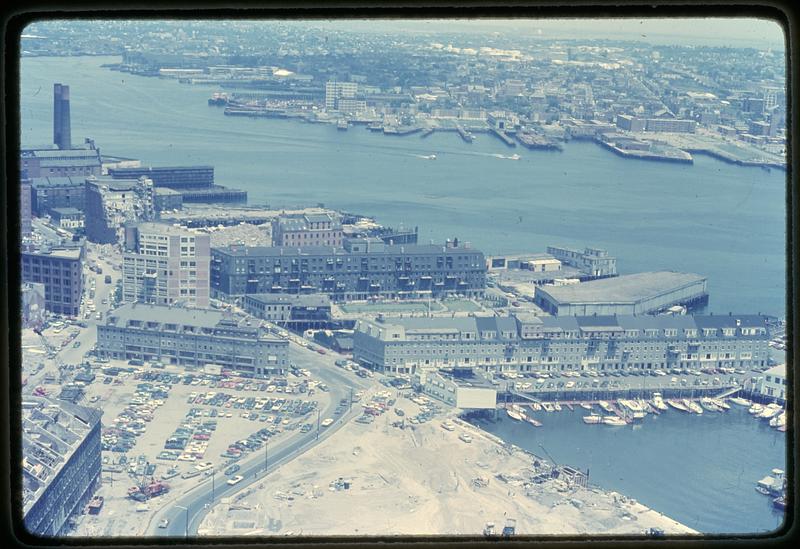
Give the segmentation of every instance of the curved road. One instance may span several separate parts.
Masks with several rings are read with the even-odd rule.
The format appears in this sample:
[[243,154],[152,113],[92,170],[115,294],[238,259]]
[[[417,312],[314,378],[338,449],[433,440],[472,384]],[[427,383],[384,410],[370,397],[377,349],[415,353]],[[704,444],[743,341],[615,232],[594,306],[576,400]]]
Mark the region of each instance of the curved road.
[[[347,422],[360,414],[361,407],[355,404],[350,411],[336,418],[333,414],[341,399],[350,397],[350,387],[355,392],[375,385],[374,380],[360,378],[351,372],[335,367],[334,360],[342,356],[329,352],[325,356],[292,344],[290,348],[290,363],[309,369],[316,378],[322,380],[329,387],[330,404],[320,412],[320,421],[328,417],[336,419],[329,428],[314,429],[298,437],[292,437],[282,443],[269,446],[268,467],[271,471],[308,450],[337,431]],[[212,478],[205,476],[204,480],[155,513],[146,531],[147,535],[156,536],[179,537],[195,535],[212,502]],[[227,484],[228,477],[221,473],[214,475],[213,488],[214,502],[239,492],[264,479],[266,448],[252,453],[241,460],[238,474],[245,478],[233,487]],[[165,518],[169,521],[167,528],[159,528],[158,524]]]

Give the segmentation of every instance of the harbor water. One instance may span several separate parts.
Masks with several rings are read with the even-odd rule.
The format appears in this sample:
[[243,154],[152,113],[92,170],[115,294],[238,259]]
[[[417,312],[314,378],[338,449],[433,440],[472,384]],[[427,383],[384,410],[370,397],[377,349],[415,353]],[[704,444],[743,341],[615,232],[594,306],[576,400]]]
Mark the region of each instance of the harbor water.
[[[526,422],[514,421],[500,409],[497,423],[481,421],[476,424],[495,435],[543,458],[589,471],[589,482],[605,489],[619,492],[700,532],[711,534],[761,533],[777,530],[783,522],[783,512],[772,508],[772,498],[755,491],[757,481],[768,475],[773,468],[785,469],[785,434],[769,427],[768,421],[754,418],[742,407],[731,405],[731,410],[721,413],[688,414],[671,409],[657,416],[650,414],[640,422],[625,426],[584,424],[582,417],[590,413],[576,405],[573,412],[562,406],[562,412],[528,412],[529,416],[542,422],[542,427],[535,427]],[[594,413],[602,413],[596,405]]]
[[[322,204],[376,217],[381,224],[419,226],[421,242],[456,237],[487,253],[544,252],[548,244],[603,247],[617,257],[620,273],[660,270],[688,271],[707,276],[710,295],[708,310],[717,314],[759,312],[782,316],[785,308],[785,171],[732,165],[698,154],[693,165],[623,159],[591,142],[570,142],[559,152],[512,149],[490,134],[479,134],[474,144],[465,144],[454,132],[429,135],[385,136],[358,126],[339,132],[335,125],[310,124],[292,120],[225,117],[222,108],[206,105],[214,87],[180,84],[174,80],[131,75],[101,68],[101,64],[120,61],[114,57],[23,58],[21,70],[22,144],[33,145],[52,143],[52,86],[55,81],[70,85],[73,144],[91,136],[106,154],[132,157],[153,165],[212,164],[219,184],[248,190],[250,203],[277,206]],[[518,153],[519,160],[504,158]]]

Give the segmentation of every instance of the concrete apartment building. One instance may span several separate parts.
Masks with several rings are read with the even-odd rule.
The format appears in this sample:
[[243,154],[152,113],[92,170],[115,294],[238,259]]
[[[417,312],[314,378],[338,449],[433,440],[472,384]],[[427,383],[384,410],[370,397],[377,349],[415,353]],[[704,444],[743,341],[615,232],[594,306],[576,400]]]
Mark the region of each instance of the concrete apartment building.
[[319,213],[315,214],[284,215],[279,216],[272,224],[273,245],[290,247],[325,246],[341,247],[343,240],[342,224],[336,216],[330,213]]
[[768,336],[765,317],[754,315],[724,316],[626,316],[538,317],[519,315],[504,317],[430,318],[406,318],[357,322],[354,337],[354,359],[376,370],[392,374],[412,374],[419,368],[469,368],[489,372],[511,371],[626,370],[668,370],[672,368],[738,367],[747,368],[766,365],[768,354]]
[[211,297],[238,297],[247,294],[276,293],[325,293],[335,300],[353,300],[379,296],[384,298],[435,297],[458,294],[473,297],[482,296],[486,285],[486,268],[484,256],[481,252],[457,243],[446,245],[388,245],[376,238],[345,239],[343,248],[329,247],[253,247],[233,246],[211,249]]
[[108,313],[105,324],[98,325],[97,346],[98,357],[128,360],[137,359],[194,367],[202,367],[208,364],[217,364],[240,373],[271,375],[285,372],[288,367],[288,341],[272,336],[266,328],[251,319],[237,318],[216,310],[194,309],[153,305],[133,304],[124,305]]
[[121,180],[108,177],[91,177],[85,180],[86,193],[85,226],[87,239],[92,242],[104,244],[122,242],[124,238],[124,224],[128,222],[152,220],[155,214],[152,181],[146,178]]
[[543,286],[536,289],[534,302],[545,311],[556,316],[623,315],[635,315],[656,313],[677,305],[690,307],[708,303],[707,278],[695,274],[666,271],[647,272],[589,281],[578,284],[563,286]]
[[67,534],[70,520],[81,512],[101,483],[101,411],[61,401],[50,400],[42,397],[24,396],[22,403],[22,508],[24,525],[27,531],[37,536],[56,537]]
[[85,255],[83,244],[79,246],[58,246],[54,247],[43,246],[35,250],[25,250],[21,252],[22,282],[43,284],[45,291],[45,308],[52,313],[76,317],[80,314],[80,306],[83,284],[83,277],[82,268]]
[[123,301],[163,305],[181,305],[197,308],[208,308],[209,299],[210,235],[203,234],[161,223],[145,222],[125,226],[122,275],[123,289]]

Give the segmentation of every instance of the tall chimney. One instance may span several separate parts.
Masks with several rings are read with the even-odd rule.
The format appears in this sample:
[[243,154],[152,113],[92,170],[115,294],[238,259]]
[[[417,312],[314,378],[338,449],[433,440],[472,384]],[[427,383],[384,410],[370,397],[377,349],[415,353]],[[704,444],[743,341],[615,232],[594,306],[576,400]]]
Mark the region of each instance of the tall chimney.
[[54,136],[53,140],[56,146],[60,149],[71,149],[71,130],[70,115],[69,92],[69,86],[56,83],[54,85],[54,116],[53,121],[54,127]]

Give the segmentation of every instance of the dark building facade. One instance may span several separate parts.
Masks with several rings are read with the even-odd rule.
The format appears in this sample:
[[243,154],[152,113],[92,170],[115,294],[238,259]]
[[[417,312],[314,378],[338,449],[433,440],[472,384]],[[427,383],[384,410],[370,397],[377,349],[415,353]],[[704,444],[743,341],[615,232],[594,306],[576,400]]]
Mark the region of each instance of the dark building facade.
[[32,534],[47,537],[58,537],[68,533],[70,519],[81,512],[101,483],[101,411],[61,401],[53,401],[39,397],[26,396],[22,403],[23,412],[22,431],[22,465],[23,485],[22,502],[25,528]]
[[246,312],[257,317],[296,331],[302,331],[308,329],[318,329],[331,327],[331,305],[329,297],[323,294],[261,294],[245,295],[243,302],[243,307]]
[[75,208],[81,211],[85,211],[85,177],[77,176],[71,177],[66,176],[62,177],[50,177],[32,178],[31,183],[32,190],[31,199],[31,208],[40,217],[46,215],[51,208]]
[[224,297],[263,293],[324,293],[336,300],[365,299],[375,296],[389,298],[435,297],[460,294],[471,297],[481,296],[485,288],[486,265],[483,253],[477,250],[452,244],[447,246],[427,245],[387,245],[379,239],[347,239],[343,248],[329,247],[254,247],[232,246],[225,248],[212,248],[211,261],[211,295]]
[[166,187],[176,189],[184,188],[209,187],[214,186],[214,166],[152,167],[148,166],[136,167],[109,168],[108,174],[115,179],[137,179],[141,177],[151,178],[155,187]]
[[54,114],[53,121],[54,133],[53,142],[58,148],[63,150],[71,148],[71,131],[69,86],[56,83],[54,85]]
[[45,307],[49,312],[75,317],[79,315],[83,281],[82,270],[84,258],[84,247],[81,245],[73,247],[63,247],[45,248],[35,251],[22,251],[21,255],[22,269],[22,282],[45,284]]
[[27,236],[31,234],[32,230],[32,187],[30,179],[22,179],[20,183],[20,226],[21,236]]

